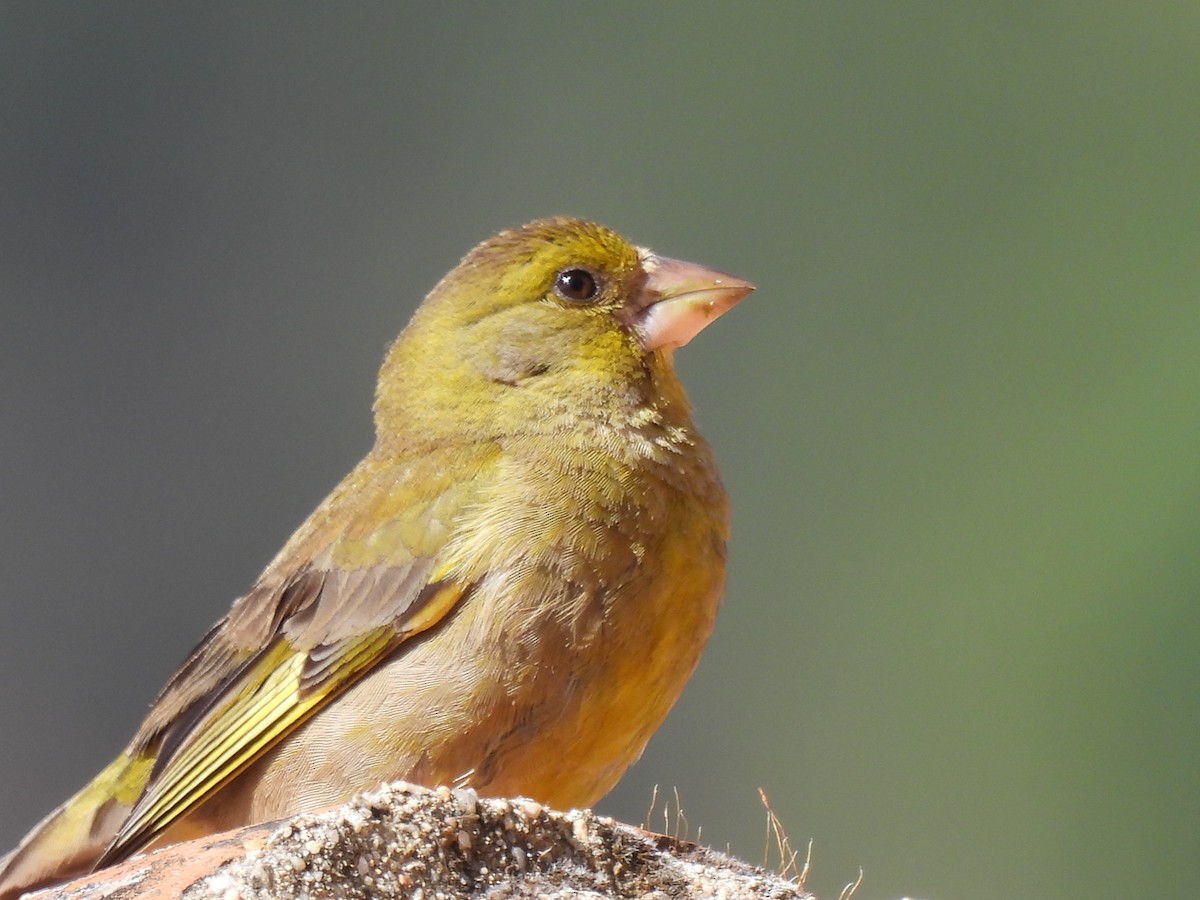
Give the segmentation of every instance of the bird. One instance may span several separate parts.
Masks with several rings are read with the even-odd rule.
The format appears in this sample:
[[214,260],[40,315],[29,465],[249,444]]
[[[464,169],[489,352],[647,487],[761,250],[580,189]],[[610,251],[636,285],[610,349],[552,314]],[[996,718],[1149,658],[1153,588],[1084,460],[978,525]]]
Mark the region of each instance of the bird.
[[0,863],[0,900],[102,868],[149,849],[246,825],[329,808],[381,783],[395,780],[470,788],[491,796],[527,796],[560,808],[593,806],[635,761],[684,688],[713,629],[725,582],[730,505],[711,449],[698,432],[672,354],[755,289],[751,283],[706,267],[657,254],[590,220],[557,216],[502,231],[473,248],[427,295],[385,355],[374,399],[375,442],[366,456],[332,491],[166,682],[128,746],[85,787],[39,823]]

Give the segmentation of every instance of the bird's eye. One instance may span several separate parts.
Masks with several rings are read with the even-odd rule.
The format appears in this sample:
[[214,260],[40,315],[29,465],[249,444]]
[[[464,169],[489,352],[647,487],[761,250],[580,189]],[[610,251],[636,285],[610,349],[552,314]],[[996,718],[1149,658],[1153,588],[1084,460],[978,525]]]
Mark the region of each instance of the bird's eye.
[[599,290],[596,278],[592,273],[585,269],[579,268],[571,268],[559,272],[555,280],[554,288],[556,293],[564,299],[574,302],[585,302],[595,298]]

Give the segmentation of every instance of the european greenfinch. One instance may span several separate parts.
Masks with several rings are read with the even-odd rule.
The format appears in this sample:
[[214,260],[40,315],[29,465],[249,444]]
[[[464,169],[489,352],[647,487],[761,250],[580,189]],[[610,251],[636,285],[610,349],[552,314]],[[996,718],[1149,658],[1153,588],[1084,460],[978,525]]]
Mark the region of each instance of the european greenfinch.
[[672,352],[748,294],[752,284],[703,267],[657,255],[592,222],[556,217],[500,233],[475,248],[431,291],[386,355],[375,398],[376,442],[366,458],[335,488],[167,682],[128,747],[83,789],[40,823],[0,864],[0,898],[99,868],[148,848],[249,824],[330,807],[386,780],[467,786],[490,795],[529,796],[559,807],[591,805],[616,783],[676,701],[711,632],[724,582],[729,506],[712,453],[696,429],[672,363]]

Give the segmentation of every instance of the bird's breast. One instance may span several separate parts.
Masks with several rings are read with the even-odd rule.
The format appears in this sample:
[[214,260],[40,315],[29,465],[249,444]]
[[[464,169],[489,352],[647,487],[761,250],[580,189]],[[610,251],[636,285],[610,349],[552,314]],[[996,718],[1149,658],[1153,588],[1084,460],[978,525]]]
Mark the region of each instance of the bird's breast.
[[696,439],[677,445],[655,439],[623,456],[574,434],[552,451],[537,456],[520,446],[507,446],[451,527],[441,558],[443,575],[470,586],[461,602],[441,623],[403,646],[257,763],[242,802],[256,818],[269,818],[284,810],[322,808],[383,780],[406,779],[428,784],[463,784],[492,795],[527,795],[561,807],[590,805],[606,792],[638,756],[681,692],[711,631],[724,581],[727,508],[708,449]]

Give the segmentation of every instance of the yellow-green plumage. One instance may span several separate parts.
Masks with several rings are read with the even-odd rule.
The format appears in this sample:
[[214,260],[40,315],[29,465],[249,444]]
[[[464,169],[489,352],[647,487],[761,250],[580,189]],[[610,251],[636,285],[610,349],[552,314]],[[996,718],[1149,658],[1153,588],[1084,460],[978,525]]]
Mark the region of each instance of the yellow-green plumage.
[[711,452],[696,432],[671,362],[672,351],[751,290],[747,283],[637,249],[606,228],[578,220],[552,218],[501,234],[476,248],[431,292],[387,355],[376,394],[377,444],[306,522],[167,684],[124,755],[44,822],[0,866],[0,898],[107,864],[154,845],[329,806],[388,779],[470,785],[485,794],[532,796],[557,806],[589,805],[604,794],[636,758],[681,691],[711,630],[724,578],[727,502]]

